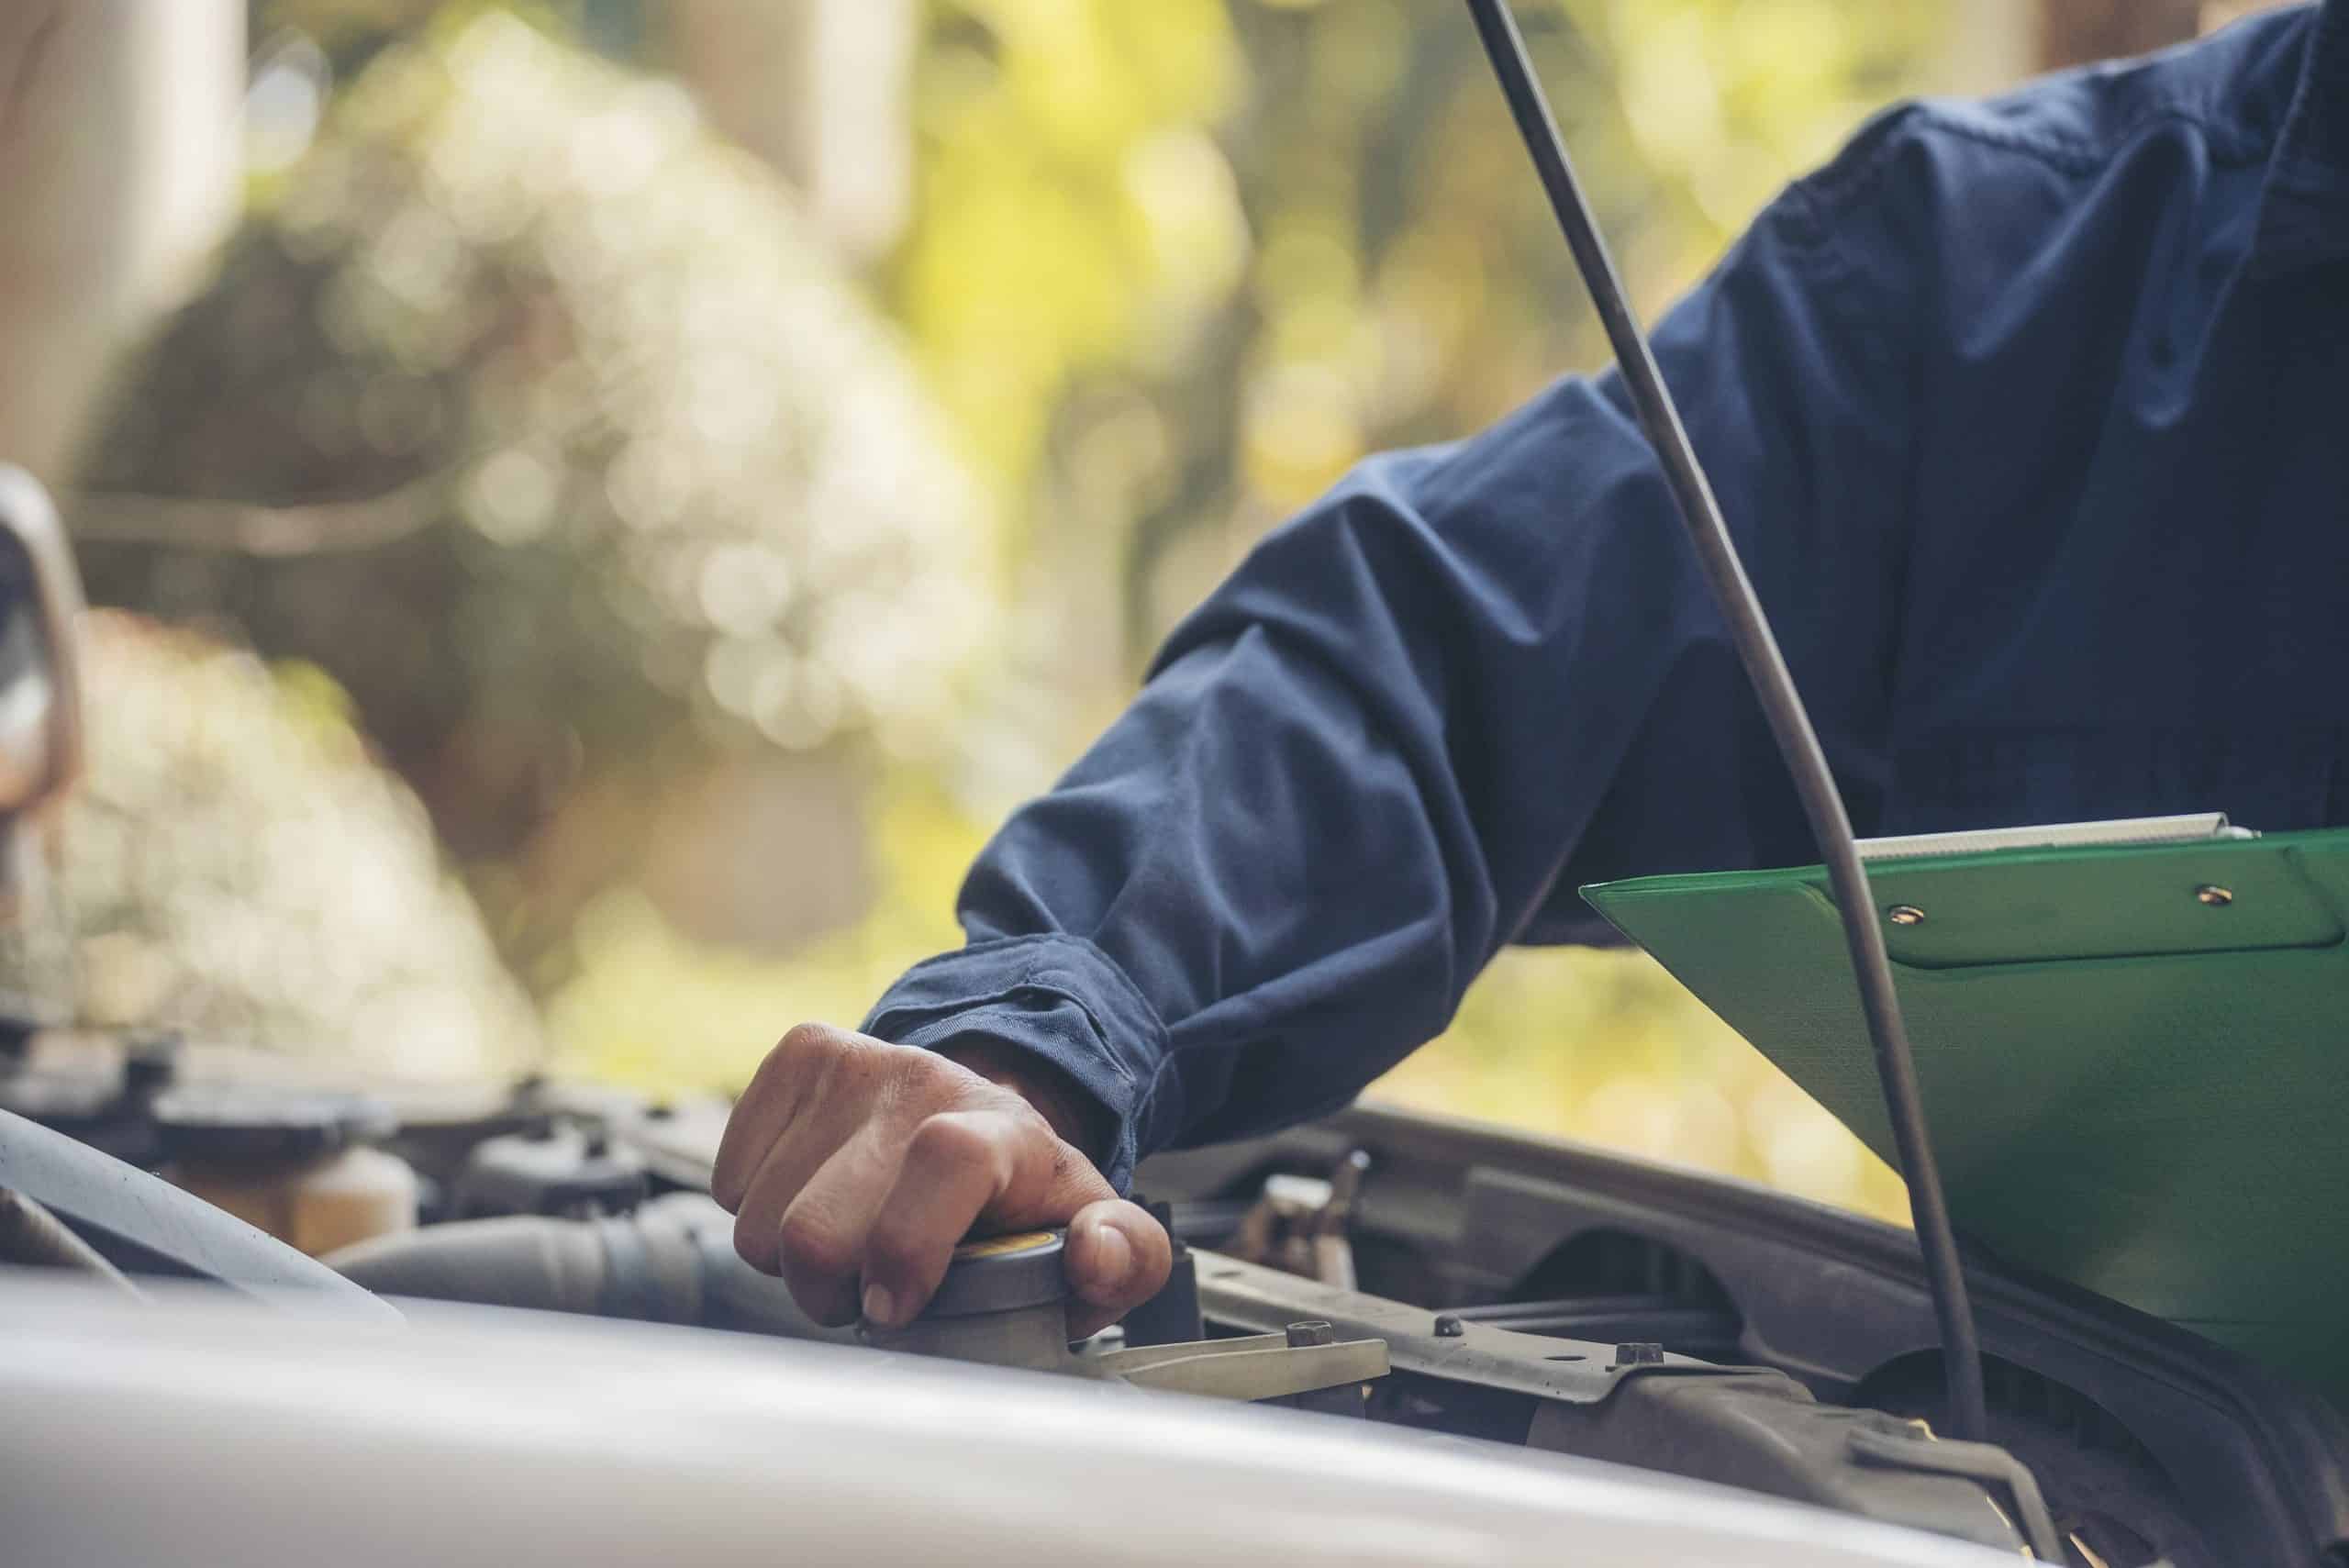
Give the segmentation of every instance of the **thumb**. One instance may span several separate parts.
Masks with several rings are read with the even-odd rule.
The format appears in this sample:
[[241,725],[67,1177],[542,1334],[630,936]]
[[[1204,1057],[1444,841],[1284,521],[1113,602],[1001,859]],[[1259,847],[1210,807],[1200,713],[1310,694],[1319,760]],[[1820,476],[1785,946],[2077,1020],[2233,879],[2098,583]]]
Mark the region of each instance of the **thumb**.
[[1168,1278],[1172,1263],[1172,1243],[1167,1232],[1148,1212],[1130,1201],[1112,1198],[1096,1201],[1080,1209],[1069,1222],[1064,1259],[1072,1296],[1069,1315],[1071,1338],[1082,1338],[1097,1331],[1156,1294]]

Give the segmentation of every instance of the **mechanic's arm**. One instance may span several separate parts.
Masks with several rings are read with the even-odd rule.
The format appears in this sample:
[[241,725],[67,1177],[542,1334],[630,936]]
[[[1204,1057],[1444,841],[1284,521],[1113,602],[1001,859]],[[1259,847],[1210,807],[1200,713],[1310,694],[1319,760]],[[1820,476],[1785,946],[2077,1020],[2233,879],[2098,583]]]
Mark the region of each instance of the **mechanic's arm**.
[[[1742,804],[1721,775],[1770,767],[1765,735],[1693,567],[1654,460],[1613,376],[1562,382],[1494,429],[1461,446],[1376,458],[1271,539],[1174,633],[1137,700],[1051,794],[1019,810],[980,857],[959,900],[969,945],[916,966],[881,998],[859,1034],[803,1025],[770,1054],[731,1119],[714,1182],[750,1262],[781,1273],[818,1318],[903,1320],[925,1302],[966,1229],[1068,1223],[1079,1332],[1112,1319],[1163,1281],[1169,1244],[1153,1221],[1116,1196],[1143,1151],[1264,1129],[1333,1108],[1446,1024],[1472,977],[1575,875],[1672,868],[1751,843],[1721,833]],[[1800,676],[1823,670],[1822,730],[1869,719],[1843,669],[1882,673],[1876,638],[1897,593],[1893,517],[1909,373],[1887,345],[1910,309],[1876,204],[1853,195],[1862,141],[1837,169],[1787,193],[1655,334],[1656,350]]]

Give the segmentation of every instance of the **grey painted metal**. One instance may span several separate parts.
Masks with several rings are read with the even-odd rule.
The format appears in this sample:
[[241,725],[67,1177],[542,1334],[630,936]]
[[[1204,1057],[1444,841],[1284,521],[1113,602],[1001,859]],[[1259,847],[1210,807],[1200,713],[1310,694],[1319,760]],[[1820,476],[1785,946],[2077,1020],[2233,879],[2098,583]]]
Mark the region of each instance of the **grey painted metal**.
[[[1202,1302],[1210,1321],[1262,1330],[1306,1317],[1328,1319],[1341,1335],[1382,1338],[1396,1370],[1526,1396],[1526,1439],[1535,1446],[1714,1480],[2013,1551],[2053,1535],[2053,1523],[2022,1466],[1992,1448],[1969,1456],[1975,1467],[1960,1473],[1923,1454],[1905,1472],[1852,1446],[1853,1432],[1876,1424],[1905,1430],[1905,1424],[1878,1413],[1822,1406],[1796,1380],[1768,1368],[1719,1366],[1643,1345],[1636,1349],[1514,1331],[1410,1307],[1197,1251]],[[1996,1481],[1982,1478],[2000,1460]]]
[[[1210,1321],[1270,1335],[1304,1318],[1327,1320],[1341,1339],[1377,1338],[1386,1340],[1393,1367],[1464,1384],[1575,1404],[1596,1404],[1608,1398],[1620,1380],[1609,1345],[1531,1335],[1455,1318],[1458,1332],[1438,1332],[1436,1315],[1419,1307],[1327,1284],[1196,1248],[1202,1307]],[[1679,1356],[1666,1356],[1666,1362],[1700,1373],[1722,1371]]]
[[2053,1518],[2027,1467],[1994,1445],[1939,1440],[1921,1426],[1879,1411],[1818,1406],[1788,1380],[1768,1371],[1694,1378],[1668,1366],[1631,1366],[1616,1396],[1597,1407],[1546,1403],[1535,1411],[1526,1440],[1531,1446],[1735,1485],[1742,1489],[1832,1508],[1841,1513],[1897,1523],[2050,1562],[2065,1561]]
[[123,1273],[37,1202],[23,1194],[0,1187],[0,1262],[12,1266],[63,1269],[86,1273],[135,1298],[139,1293]]
[[0,1291],[0,1505],[12,1563],[220,1562],[278,1568],[331,1559],[351,1568],[665,1562],[682,1568],[952,1562],[1040,1568],[1277,1563],[1282,1568],[1509,1568],[1569,1561],[1658,1568],[1988,1568],[2014,1558],[1895,1528],[1600,1464],[1381,1426],[837,1348],[540,1315],[444,1309],[399,1329],[173,1302],[145,1309],[61,1285]]
[[284,1304],[375,1319],[396,1319],[397,1312],[332,1271],[196,1197],[49,1129],[0,1111],[0,1185],[28,1195],[113,1262],[132,1273],[156,1273],[201,1278]]
[[1197,1342],[1189,1345],[1143,1347],[1081,1359],[1081,1363],[1099,1375],[1119,1379],[1137,1387],[1238,1400],[1275,1399],[1356,1385],[1386,1376],[1391,1367],[1386,1342],[1374,1339],[1298,1344],[1286,1332]]

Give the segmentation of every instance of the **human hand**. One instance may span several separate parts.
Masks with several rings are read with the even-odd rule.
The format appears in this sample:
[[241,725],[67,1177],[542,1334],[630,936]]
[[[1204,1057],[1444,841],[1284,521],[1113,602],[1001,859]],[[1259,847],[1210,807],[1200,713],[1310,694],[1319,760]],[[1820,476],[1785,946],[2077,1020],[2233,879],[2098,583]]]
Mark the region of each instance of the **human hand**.
[[1052,1068],[976,1042],[949,1057],[810,1022],[792,1029],[768,1054],[731,1114],[713,1170],[712,1195],[736,1218],[735,1247],[754,1268],[782,1275],[800,1306],[820,1323],[838,1325],[863,1316],[876,1326],[899,1327],[921,1310],[944,1274],[953,1248],[975,1227],[994,1231],[1066,1227],[1071,1337],[1091,1334],[1156,1293],[1170,1273],[1172,1246],[1165,1230],[1140,1207],[1119,1198],[1079,1146],[1099,1146],[1084,1095]]

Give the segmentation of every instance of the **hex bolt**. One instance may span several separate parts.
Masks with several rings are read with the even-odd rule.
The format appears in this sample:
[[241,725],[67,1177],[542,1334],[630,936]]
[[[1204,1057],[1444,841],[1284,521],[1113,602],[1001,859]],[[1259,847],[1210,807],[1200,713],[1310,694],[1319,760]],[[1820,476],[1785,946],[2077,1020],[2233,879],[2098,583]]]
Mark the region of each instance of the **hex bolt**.
[[1664,1345],[1657,1342],[1627,1342],[1617,1345],[1615,1362],[1617,1367],[1625,1367],[1661,1363],[1664,1358]]
[[1287,1343],[1292,1349],[1333,1344],[1336,1338],[1332,1325],[1325,1320],[1304,1320],[1287,1325],[1286,1330]]
[[1465,1326],[1463,1320],[1455,1316],[1446,1314],[1435,1318],[1432,1330],[1437,1337],[1449,1338],[1465,1337]]

